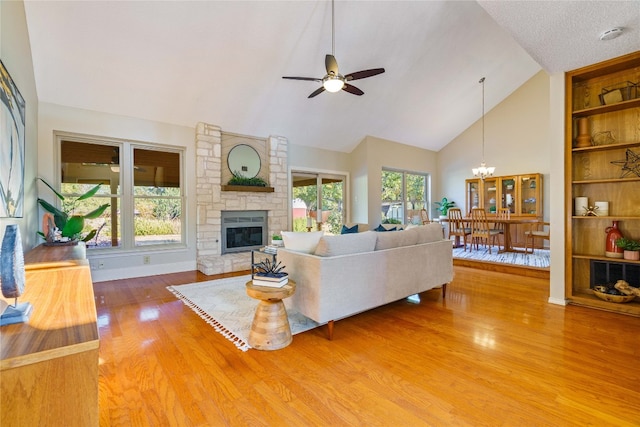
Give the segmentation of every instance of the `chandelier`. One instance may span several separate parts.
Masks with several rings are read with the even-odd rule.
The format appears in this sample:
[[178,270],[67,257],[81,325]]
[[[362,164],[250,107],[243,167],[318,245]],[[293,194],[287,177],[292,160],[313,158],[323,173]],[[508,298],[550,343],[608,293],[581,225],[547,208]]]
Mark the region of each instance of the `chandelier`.
[[485,101],[484,88],[485,76],[478,81],[482,84],[482,160],[480,166],[472,169],[472,171],[475,177],[479,177],[483,180],[488,176],[492,176],[495,170],[495,167],[487,167],[484,158],[485,134],[484,130],[485,126],[484,124],[485,114]]

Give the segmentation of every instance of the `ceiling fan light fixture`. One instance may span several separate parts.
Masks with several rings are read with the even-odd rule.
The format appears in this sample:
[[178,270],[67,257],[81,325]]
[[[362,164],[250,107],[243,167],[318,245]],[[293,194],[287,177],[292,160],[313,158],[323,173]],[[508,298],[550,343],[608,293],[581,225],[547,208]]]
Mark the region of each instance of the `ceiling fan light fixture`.
[[326,91],[334,93],[340,91],[344,86],[344,81],[340,77],[331,75],[327,75],[323,80],[323,86]]

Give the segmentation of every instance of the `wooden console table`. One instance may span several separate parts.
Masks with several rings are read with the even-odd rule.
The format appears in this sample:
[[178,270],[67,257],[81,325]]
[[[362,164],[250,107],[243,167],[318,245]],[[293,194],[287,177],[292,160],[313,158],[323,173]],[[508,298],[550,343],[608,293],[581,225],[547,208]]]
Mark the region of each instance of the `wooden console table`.
[[57,247],[39,246],[25,255],[26,290],[18,302],[30,302],[34,308],[28,323],[7,325],[0,328],[0,425],[4,427],[17,426],[98,426],[98,351],[99,341],[96,310],[90,270],[85,255],[85,246],[81,244],[77,246]]

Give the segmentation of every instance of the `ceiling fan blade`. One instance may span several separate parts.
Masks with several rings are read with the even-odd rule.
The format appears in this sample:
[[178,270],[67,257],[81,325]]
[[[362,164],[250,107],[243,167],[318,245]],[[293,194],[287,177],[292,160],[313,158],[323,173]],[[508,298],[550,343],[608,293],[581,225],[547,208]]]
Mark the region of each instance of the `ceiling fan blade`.
[[333,55],[331,55],[327,54],[325,58],[325,65],[327,73],[328,74],[333,74],[337,76],[338,74],[338,66],[337,61]]
[[322,79],[317,78],[303,77],[294,77],[284,76],[281,78],[285,79],[300,80],[309,81],[313,81],[322,82]]
[[377,75],[385,72],[385,68],[377,68],[375,69],[363,70],[345,75],[345,80],[348,81],[361,79]]
[[309,95],[308,98],[312,98],[325,91],[325,89],[322,85],[321,87]]
[[364,94],[364,92],[358,88],[352,85],[345,83],[345,84],[342,89],[343,90],[352,94],[357,95],[359,96]]

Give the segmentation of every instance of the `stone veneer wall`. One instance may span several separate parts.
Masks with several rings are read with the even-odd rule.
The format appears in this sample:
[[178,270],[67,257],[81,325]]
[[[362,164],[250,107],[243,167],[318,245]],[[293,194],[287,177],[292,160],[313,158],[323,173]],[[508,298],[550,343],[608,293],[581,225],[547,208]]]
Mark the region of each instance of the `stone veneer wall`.
[[221,133],[220,127],[204,123],[198,123],[196,129],[197,236],[197,269],[207,275],[246,270],[250,269],[250,252],[221,255],[221,210],[268,210],[268,236],[288,229],[288,140],[282,137],[268,137],[267,142],[267,149],[269,156],[269,185],[274,188],[274,192],[249,192],[221,191],[222,158]]

